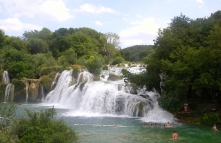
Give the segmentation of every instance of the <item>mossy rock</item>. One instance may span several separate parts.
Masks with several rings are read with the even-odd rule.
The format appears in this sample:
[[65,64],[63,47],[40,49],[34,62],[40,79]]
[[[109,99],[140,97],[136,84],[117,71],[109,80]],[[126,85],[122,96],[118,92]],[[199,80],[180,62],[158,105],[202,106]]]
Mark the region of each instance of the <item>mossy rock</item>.
[[108,65],[104,65],[102,68],[102,70],[108,70]]
[[75,64],[76,65],[71,65],[72,70],[73,68],[72,76],[75,78],[77,78],[80,70],[82,69],[86,69],[85,68],[84,66]]
[[100,75],[94,75],[94,79],[92,80],[96,81],[100,81]]
[[40,80],[40,85],[42,85],[48,92],[50,90],[51,84],[53,81],[53,79],[46,75],[45,75],[41,77]]
[[40,76],[47,75],[48,75],[52,72],[60,72],[64,69],[63,68],[62,66],[54,66],[52,67],[42,67],[40,71]]

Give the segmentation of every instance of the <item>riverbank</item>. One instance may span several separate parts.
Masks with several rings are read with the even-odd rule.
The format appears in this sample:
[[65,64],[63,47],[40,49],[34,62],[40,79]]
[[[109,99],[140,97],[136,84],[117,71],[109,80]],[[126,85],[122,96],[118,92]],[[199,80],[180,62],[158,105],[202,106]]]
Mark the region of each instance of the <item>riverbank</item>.
[[211,124],[211,125],[215,123],[217,124],[221,124],[221,110],[218,110],[214,112],[210,112],[198,114],[197,115],[196,111],[185,111],[173,113],[174,117],[175,117],[180,121],[184,123],[195,124]]

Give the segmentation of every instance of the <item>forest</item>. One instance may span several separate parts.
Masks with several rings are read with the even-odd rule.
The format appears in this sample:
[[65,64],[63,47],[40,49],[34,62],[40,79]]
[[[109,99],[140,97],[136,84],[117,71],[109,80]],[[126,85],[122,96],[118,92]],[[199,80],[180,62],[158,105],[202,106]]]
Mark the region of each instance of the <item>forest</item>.
[[217,11],[208,17],[192,19],[182,14],[179,16],[174,17],[168,27],[163,29],[159,29],[157,38],[154,41],[153,49],[150,55],[149,55],[142,60],[147,65],[146,72],[140,75],[134,75],[125,71],[125,77],[127,77],[129,82],[133,83],[133,86],[137,87],[141,87],[145,86],[148,90],[156,89],[161,95],[159,99],[159,104],[162,108],[172,112],[176,112],[183,111],[184,104],[188,104],[189,110],[192,111],[191,116],[203,116],[203,122],[209,122],[207,120],[220,121],[221,92],[221,43],[220,39],[221,35],[221,11]]
[[[0,29],[0,63],[1,67],[0,72],[8,71],[12,83],[18,85],[14,87],[19,89],[20,81],[25,78],[32,79],[40,79],[40,84],[43,85],[47,93],[50,89],[49,84],[52,82],[56,72],[60,72],[65,69],[86,67],[93,75],[99,75],[101,69],[105,69],[107,65],[115,65],[122,66],[126,63],[135,62],[143,62],[146,66],[146,71],[138,76],[123,70],[124,77],[135,88],[146,87],[147,90],[155,90],[160,93],[159,104],[162,108],[171,112],[177,112],[183,110],[183,104],[188,103],[190,110],[194,111],[194,115],[206,115],[202,113],[213,111],[217,111],[219,114],[215,114],[215,118],[219,118],[221,95],[221,56],[221,44],[220,40],[221,34],[221,11],[217,11],[208,17],[192,19],[182,14],[173,18],[167,28],[159,29],[157,38],[154,41],[154,45],[137,45],[123,49],[120,48],[120,37],[115,33],[101,33],[89,28],[61,28],[52,32],[47,27],[39,31],[35,30],[31,31],[25,31],[21,37],[17,37],[5,35],[4,31]],[[5,83],[0,82],[0,96],[2,101],[4,95]],[[22,93],[18,89],[15,93],[15,99],[19,99]]]

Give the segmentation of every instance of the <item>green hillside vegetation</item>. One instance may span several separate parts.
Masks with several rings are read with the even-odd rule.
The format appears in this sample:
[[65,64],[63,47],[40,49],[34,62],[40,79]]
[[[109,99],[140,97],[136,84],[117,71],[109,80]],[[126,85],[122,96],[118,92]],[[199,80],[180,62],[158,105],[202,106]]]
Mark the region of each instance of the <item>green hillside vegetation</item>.
[[[44,28],[39,31],[35,30],[31,31],[25,31],[22,37],[17,37],[5,35],[4,31],[0,29],[0,72],[2,76],[3,71],[8,71],[11,81],[15,86],[15,95],[14,99],[18,101],[25,95],[24,91],[25,85],[22,79],[40,79],[40,85],[44,87],[47,94],[50,90],[50,86],[56,73],[70,68],[75,67],[74,74],[76,75],[78,71],[77,69],[86,68],[93,74],[98,75],[102,69],[103,65],[112,64],[118,64],[124,61],[118,49],[119,45],[118,46],[119,36],[114,33],[100,33],[90,28],[82,27],[84,28],[61,28],[52,32],[48,28]],[[6,84],[2,82],[2,78],[1,81],[0,88],[2,89],[0,92],[0,100],[3,101],[4,99],[4,92]],[[114,43],[108,39],[115,39]]]
[[140,62],[144,59],[142,58],[149,56],[147,55],[151,53],[151,48],[152,50],[153,45],[133,45],[135,46],[128,47],[120,50],[122,56],[126,61],[135,62]]

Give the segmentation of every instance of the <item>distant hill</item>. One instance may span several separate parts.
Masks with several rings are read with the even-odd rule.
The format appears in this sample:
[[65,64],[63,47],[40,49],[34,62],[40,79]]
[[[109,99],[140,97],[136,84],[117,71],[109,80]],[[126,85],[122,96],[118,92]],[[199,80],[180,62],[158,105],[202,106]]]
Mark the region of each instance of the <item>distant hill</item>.
[[152,49],[153,45],[133,45],[135,46],[128,47],[120,50],[122,57],[127,61],[136,62],[140,62],[142,59],[143,58],[148,54],[148,51]]

